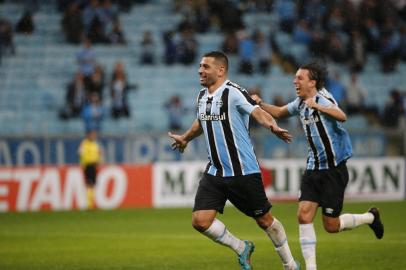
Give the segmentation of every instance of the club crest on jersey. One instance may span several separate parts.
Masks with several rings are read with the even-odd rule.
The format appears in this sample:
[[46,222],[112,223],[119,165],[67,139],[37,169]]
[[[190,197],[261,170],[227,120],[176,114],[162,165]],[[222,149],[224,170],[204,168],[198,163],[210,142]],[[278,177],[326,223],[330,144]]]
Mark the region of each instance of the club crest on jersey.
[[200,113],[200,120],[203,121],[222,121],[226,120],[226,114],[224,111],[224,113],[220,115],[216,114],[206,115],[208,114]]
[[223,106],[223,101],[221,100],[217,101],[216,102],[216,106],[219,108]]

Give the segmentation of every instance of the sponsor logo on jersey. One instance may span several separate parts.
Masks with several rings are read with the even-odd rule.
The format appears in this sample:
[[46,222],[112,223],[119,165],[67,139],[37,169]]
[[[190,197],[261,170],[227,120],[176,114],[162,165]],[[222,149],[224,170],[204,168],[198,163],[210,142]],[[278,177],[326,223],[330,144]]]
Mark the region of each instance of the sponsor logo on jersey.
[[200,113],[200,120],[203,121],[222,121],[226,120],[226,114],[224,113],[220,115],[217,114],[207,115],[203,113]]
[[317,116],[309,116],[308,118],[304,118],[303,120],[303,124],[307,125],[310,124],[315,123],[320,121],[320,118]]

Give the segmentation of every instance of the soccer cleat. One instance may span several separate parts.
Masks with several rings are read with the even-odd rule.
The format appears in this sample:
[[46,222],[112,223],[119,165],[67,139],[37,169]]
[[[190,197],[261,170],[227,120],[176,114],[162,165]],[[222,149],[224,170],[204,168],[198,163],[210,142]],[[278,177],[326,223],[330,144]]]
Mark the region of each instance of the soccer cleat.
[[368,210],[374,217],[374,218],[373,222],[368,226],[374,231],[376,237],[380,240],[383,236],[384,232],[384,226],[380,218],[380,214],[378,209],[375,207],[373,207]]
[[240,269],[243,270],[251,270],[253,269],[250,262],[250,258],[255,248],[254,244],[252,242],[245,240],[244,239],[245,246],[244,251],[239,255],[238,256],[238,261],[240,265]]

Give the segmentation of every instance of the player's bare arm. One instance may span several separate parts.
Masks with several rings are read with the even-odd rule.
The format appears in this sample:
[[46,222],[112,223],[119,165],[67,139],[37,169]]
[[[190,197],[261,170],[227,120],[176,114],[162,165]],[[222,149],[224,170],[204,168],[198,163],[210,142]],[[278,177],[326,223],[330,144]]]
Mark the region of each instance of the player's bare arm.
[[329,106],[324,106],[317,103],[312,99],[314,98],[309,98],[304,101],[305,104],[309,107],[313,109],[315,109],[337,120],[337,121],[344,122],[348,119],[346,115],[337,105],[333,104]]
[[280,118],[289,117],[290,115],[289,110],[288,112],[287,106],[283,106],[281,107],[273,105],[263,102],[263,101],[259,96],[254,94],[254,95],[251,96],[262,109],[268,113],[272,115],[271,116],[278,119]]
[[171,146],[172,146],[173,151],[174,150],[178,149],[180,153],[183,153],[185,148],[187,147],[188,142],[201,135],[203,131],[200,124],[199,120],[196,119],[193,123],[192,125],[184,134],[180,135],[172,133],[173,132],[168,132],[168,136],[174,140],[174,141]]
[[263,126],[270,129],[272,133],[274,133],[277,137],[281,139],[287,143],[290,143],[292,139],[292,135],[288,132],[288,130],[283,129],[278,126],[275,120],[272,116],[262,109],[258,107],[251,112],[251,114],[256,121]]

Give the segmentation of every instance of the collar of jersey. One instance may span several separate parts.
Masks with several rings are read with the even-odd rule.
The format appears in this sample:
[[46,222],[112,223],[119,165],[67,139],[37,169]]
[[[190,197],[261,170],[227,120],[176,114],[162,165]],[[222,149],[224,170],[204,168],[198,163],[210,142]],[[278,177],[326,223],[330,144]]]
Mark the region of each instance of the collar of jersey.
[[221,91],[229,81],[228,79],[226,80],[225,80],[223,84],[216,89],[213,94],[209,94],[208,89],[207,87],[206,89],[207,93],[207,97],[213,97],[217,95],[221,92],[223,91]]

